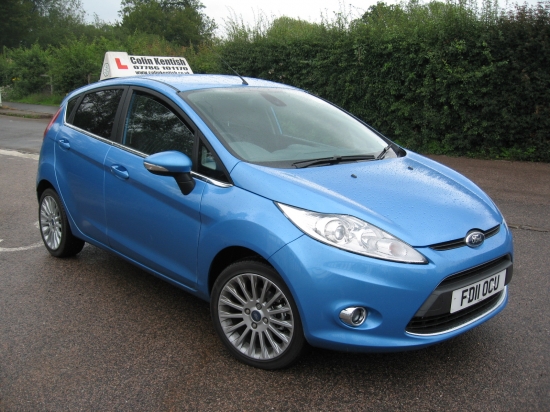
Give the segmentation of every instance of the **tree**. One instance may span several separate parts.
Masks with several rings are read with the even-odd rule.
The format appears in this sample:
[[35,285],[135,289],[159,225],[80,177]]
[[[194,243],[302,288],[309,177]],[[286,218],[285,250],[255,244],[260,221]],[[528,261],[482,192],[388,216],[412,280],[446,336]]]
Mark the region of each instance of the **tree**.
[[30,28],[35,24],[38,17],[33,0],[2,0],[0,3],[0,16],[3,16],[0,20],[0,47],[18,47],[26,37]]
[[216,27],[214,21],[209,18],[201,11],[204,7],[200,1],[196,0],[122,0],[119,13],[122,18],[121,26],[132,33],[142,33],[159,35],[170,42],[185,46],[192,44],[197,45],[212,37]]
[[29,47],[36,43],[45,48],[51,45],[60,45],[68,38],[80,36],[85,31],[86,25],[84,21],[85,14],[82,8],[81,0],[0,0],[0,7],[0,46],[11,47]]
[[35,26],[29,31],[26,37],[27,44],[33,43],[37,43],[45,48],[49,46],[58,46],[64,43],[68,39],[79,37],[83,32],[86,26],[85,19],[85,13],[82,7],[81,0],[32,0],[35,10],[38,15]]

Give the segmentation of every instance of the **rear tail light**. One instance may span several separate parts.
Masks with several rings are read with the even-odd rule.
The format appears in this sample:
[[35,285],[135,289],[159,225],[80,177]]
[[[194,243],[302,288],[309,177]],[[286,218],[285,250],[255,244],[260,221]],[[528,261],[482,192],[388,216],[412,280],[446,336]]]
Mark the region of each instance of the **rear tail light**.
[[60,107],[47,126],[44,132],[44,134],[43,138],[45,138],[46,135],[51,127],[57,119],[62,109],[62,107]]

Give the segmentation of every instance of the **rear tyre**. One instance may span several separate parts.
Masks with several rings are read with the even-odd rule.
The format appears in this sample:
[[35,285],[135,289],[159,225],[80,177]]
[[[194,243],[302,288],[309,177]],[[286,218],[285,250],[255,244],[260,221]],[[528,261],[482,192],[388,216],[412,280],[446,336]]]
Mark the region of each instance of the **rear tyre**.
[[288,288],[275,270],[267,264],[256,261],[242,261],[231,265],[222,272],[214,284],[211,299],[211,313],[216,331],[224,344],[235,357],[244,363],[258,368],[270,370],[285,368],[295,362],[302,351],[305,341],[301,321],[296,305]]
[[64,207],[57,194],[53,189],[47,189],[41,194],[39,205],[39,227],[43,241],[48,251],[52,256],[59,257],[66,257],[73,256],[79,253],[84,246],[84,241],[73,236],[68,221]]

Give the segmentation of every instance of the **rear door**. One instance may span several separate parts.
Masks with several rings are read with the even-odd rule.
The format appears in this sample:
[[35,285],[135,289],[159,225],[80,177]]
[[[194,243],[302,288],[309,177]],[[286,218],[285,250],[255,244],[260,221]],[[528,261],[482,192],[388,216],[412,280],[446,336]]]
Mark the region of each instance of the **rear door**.
[[112,140],[116,133],[114,126],[121,110],[120,103],[126,89],[122,87],[114,87],[90,91],[71,100],[68,105],[65,124],[56,137],[55,156],[56,177],[60,193],[69,214],[80,231],[86,236],[102,243],[107,244],[104,202],[104,171],[103,164],[106,156],[112,144]]

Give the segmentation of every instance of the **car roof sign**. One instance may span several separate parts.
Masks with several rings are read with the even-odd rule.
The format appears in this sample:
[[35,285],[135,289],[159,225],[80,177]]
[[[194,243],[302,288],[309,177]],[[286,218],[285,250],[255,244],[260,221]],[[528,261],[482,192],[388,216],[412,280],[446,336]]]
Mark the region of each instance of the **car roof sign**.
[[125,52],[114,52],[110,51],[105,53],[100,80],[104,80],[110,78],[125,77],[137,75],[160,74],[193,74],[191,69],[185,58],[181,57],[141,56],[129,55]]

